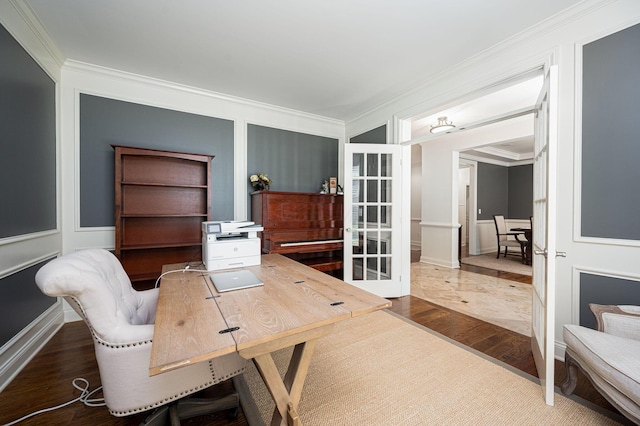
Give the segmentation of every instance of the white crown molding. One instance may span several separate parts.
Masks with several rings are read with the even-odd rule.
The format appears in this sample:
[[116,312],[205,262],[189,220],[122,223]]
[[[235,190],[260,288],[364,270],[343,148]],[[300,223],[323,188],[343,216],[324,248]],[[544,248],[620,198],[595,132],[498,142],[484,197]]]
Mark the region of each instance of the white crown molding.
[[[460,152],[459,157],[462,160],[469,160],[481,163],[491,164],[506,167],[513,167],[517,166],[533,164],[533,159],[527,159],[515,161],[502,161],[497,159],[493,159],[476,156],[467,152]],[[479,151],[486,148],[478,148],[474,151]]]
[[480,148],[474,148],[474,151],[496,156],[516,161],[532,160],[534,156],[534,152],[530,152],[521,154],[516,153],[506,150],[491,146]]
[[[458,75],[468,70],[476,69],[478,65],[490,58],[515,47],[522,43],[551,31],[558,29],[593,12],[593,11],[616,1],[617,0],[585,0],[558,13],[510,37],[478,53],[447,69],[440,72],[408,91],[387,101],[377,105],[370,109],[347,121],[347,123],[351,123],[389,107],[405,98],[418,93],[430,87],[439,85],[442,81],[450,79],[452,75]],[[514,75],[509,74],[504,76],[497,75],[496,81],[501,81]],[[443,99],[452,99],[449,92],[439,95]],[[460,88],[452,88],[451,91],[456,91]]]
[[14,8],[16,12],[38,41],[59,68],[64,64],[65,57],[59,49],[34,13],[33,10],[26,0],[9,0],[8,3]]
[[272,111],[328,123],[336,125],[345,125],[344,121],[300,111],[277,106],[248,99],[224,94],[195,87],[137,74],[96,65],[74,60],[67,60],[64,64],[63,68],[70,71],[95,75],[97,74],[109,78],[157,87],[203,96],[219,100]]

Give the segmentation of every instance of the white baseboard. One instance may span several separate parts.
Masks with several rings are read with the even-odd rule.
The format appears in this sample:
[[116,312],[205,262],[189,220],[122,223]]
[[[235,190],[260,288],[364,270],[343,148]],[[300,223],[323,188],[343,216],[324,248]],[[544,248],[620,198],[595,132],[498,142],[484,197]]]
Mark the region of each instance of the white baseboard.
[[430,258],[423,256],[421,256],[419,260],[422,263],[426,263],[448,268],[455,269],[460,267],[459,261],[456,259],[452,262],[448,263],[444,262],[440,259],[436,259]]
[[5,345],[0,353],[0,393],[7,386],[61,327],[64,322],[63,310],[61,301],[59,301],[51,307],[15,336]]

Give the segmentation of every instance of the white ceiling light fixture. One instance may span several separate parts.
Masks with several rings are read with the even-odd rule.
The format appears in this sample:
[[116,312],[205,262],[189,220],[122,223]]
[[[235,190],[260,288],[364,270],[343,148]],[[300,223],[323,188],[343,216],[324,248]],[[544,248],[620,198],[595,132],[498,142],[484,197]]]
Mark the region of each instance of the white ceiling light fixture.
[[430,132],[436,134],[434,133],[439,133],[455,128],[455,126],[452,121],[447,121],[447,117],[443,116],[438,118],[438,122],[436,125],[432,125],[430,129]]

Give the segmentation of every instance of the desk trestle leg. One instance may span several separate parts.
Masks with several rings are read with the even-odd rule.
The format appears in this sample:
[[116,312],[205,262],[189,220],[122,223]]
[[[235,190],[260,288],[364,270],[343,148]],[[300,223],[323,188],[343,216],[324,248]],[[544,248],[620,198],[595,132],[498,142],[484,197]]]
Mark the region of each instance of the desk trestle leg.
[[316,345],[317,339],[298,344],[295,346],[287,372],[283,381],[280,376],[271,354],[265,354],[256,356],[253,360],[268,389],[276,404],[276,408],[273,415],[271,425],[302,425],[298,416],[297,409],[305,379],[308,371],[313,353]]

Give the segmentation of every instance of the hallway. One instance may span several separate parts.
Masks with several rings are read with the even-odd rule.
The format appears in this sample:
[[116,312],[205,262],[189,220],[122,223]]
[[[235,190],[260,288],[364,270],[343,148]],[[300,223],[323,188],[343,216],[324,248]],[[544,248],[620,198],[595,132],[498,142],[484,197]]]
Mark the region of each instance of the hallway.
[[433,303],[527,336],[531,333],[531,303],[532,288],[530,284],[513,281],[458,269],[453,269],[417,262],[411,264],[411,295]]

